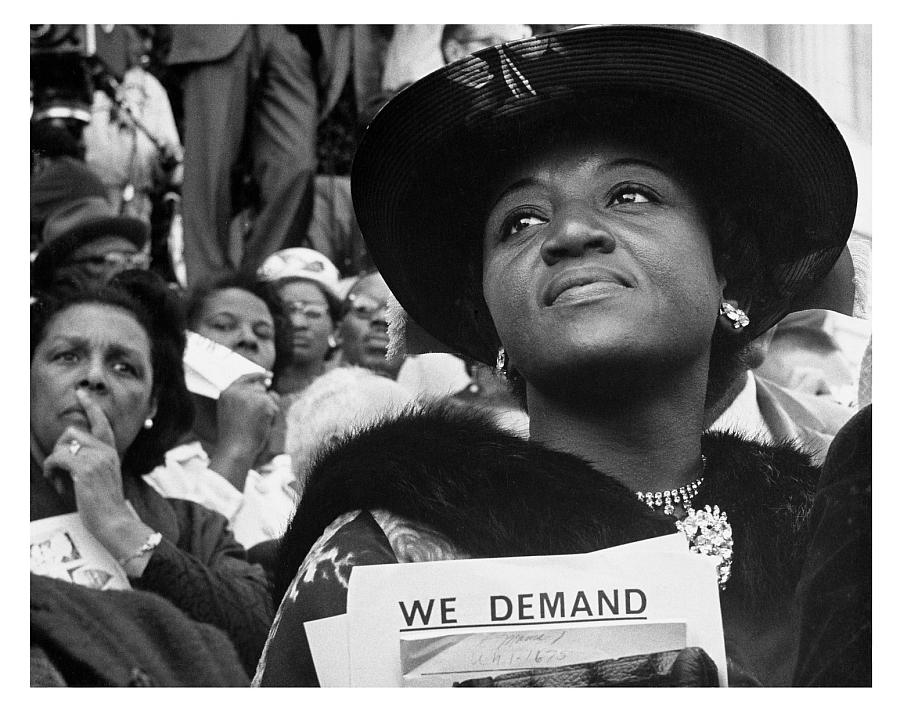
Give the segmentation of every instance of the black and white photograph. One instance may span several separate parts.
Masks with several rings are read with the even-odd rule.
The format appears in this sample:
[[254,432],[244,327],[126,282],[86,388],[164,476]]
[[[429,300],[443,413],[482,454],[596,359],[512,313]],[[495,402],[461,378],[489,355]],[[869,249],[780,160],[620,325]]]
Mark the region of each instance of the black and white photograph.
[[[498,15],[510,24],[30,24],[30,687],[577,688],[872,688],[873,24],[812,21],[762,24],[590,23],[598,8],[556,12],[570,23],[537,24],[555,13],[509,3]],[[35,566],[44,528],[63,517],[88,534],[104,579]],[[285,7],[276,17],[306,19],[303,11]]]

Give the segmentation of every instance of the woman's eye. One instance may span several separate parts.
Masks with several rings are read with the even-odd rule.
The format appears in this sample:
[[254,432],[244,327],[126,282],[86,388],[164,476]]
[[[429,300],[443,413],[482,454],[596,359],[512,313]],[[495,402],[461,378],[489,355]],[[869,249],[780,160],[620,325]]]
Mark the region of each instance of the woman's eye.
[[269,340],[273,339],[274,335],[274,329],[268,326],[259,326],[254,329],[255,336],[261,340]]
[[653,200],[649,191],[632,187],[625,187],[615,192],[610,203],[614,205],[633,203],[649,203]]
[[55,354],[53,358],[55,361],[63,363],[72,363],[76,362],[78,358],[77,354],[73,351],[66,350]]
[[237,326],[231,321],[223,320],[214,320],[209,323],[210,327],[215,330],[223,332],[227,332],[235,330]]
[[113,366],[114,371],[124,374],[137,375],[138,373],[137,369],[129,363],[125,362],[116,362]]
[[529,227],[546,223],[546,219],[532,213],[522,214],[512,216],[505,221],[501,228],[501,240],[509,237]]

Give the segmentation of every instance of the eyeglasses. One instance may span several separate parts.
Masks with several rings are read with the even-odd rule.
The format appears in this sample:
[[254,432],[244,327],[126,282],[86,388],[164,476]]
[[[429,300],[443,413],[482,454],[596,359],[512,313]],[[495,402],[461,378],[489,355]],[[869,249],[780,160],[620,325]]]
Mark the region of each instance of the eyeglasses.
[[302,301],[293,301],[285,304],[286,311],[292,315],[300,313],[309,320],[321,320],[327,315],[327,307],[322,304],[316,303],[310,303]]
[[86,265],[97,268],[103,268],[110,267],[128,269],[148,269],[150,264],[150,257],[144,253],[138,252],[132,253],[121,251],[110,251],[102,254],[88,256],[68,261],[68,263],[75,265]]
[[365,296],[353,296],[349,296],[350,304],[348,312],[362,320],[370,320],[380,311],[386,308],[388,302],[378,302]]

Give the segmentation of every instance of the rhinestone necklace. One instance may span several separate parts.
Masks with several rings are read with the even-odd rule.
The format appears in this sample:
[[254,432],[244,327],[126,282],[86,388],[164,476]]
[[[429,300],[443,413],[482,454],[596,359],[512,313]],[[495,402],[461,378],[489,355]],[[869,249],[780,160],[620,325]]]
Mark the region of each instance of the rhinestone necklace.
[[702,466],[700,476],[690,483],[675,489],[658,492],[635,491],[636,497],[654,511],[662,505],[665,515],[673,515],[677,504],[681,504],[687,513],[683,519],[676,519],[676,527],[686,538],[691,551],[699,554],[718,557],[717,571],[720,589],[724,590],[730,577],[733,552],[732,530],[725,511],[720,511],[719,507],[706,505],[703,510],[695,510],[692,506],[691,502],[703,482],[707,459],[701,454]]

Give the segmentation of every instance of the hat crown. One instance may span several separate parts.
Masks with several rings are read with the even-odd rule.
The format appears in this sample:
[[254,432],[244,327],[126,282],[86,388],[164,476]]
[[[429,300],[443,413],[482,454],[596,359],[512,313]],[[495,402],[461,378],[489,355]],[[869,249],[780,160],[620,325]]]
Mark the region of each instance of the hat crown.
[[46,220],[43,232],[43,240],[45,244],[53,241],[69,233],[74,230],[98,220],[103,220],[119,218],[111,204],[104,198],[93,196],[86,196],[67,203],[55,210]]
[[294,247],[280,250],[272,254],[266,259],[258,270],[257,274],[260,279],[266,282],[272,282],[290,279],[304,279],[317,283],[335,297],[339,297],[341,293],[339,285],[340,276],[338,270],[327,256],[313,249],[301,247]]

